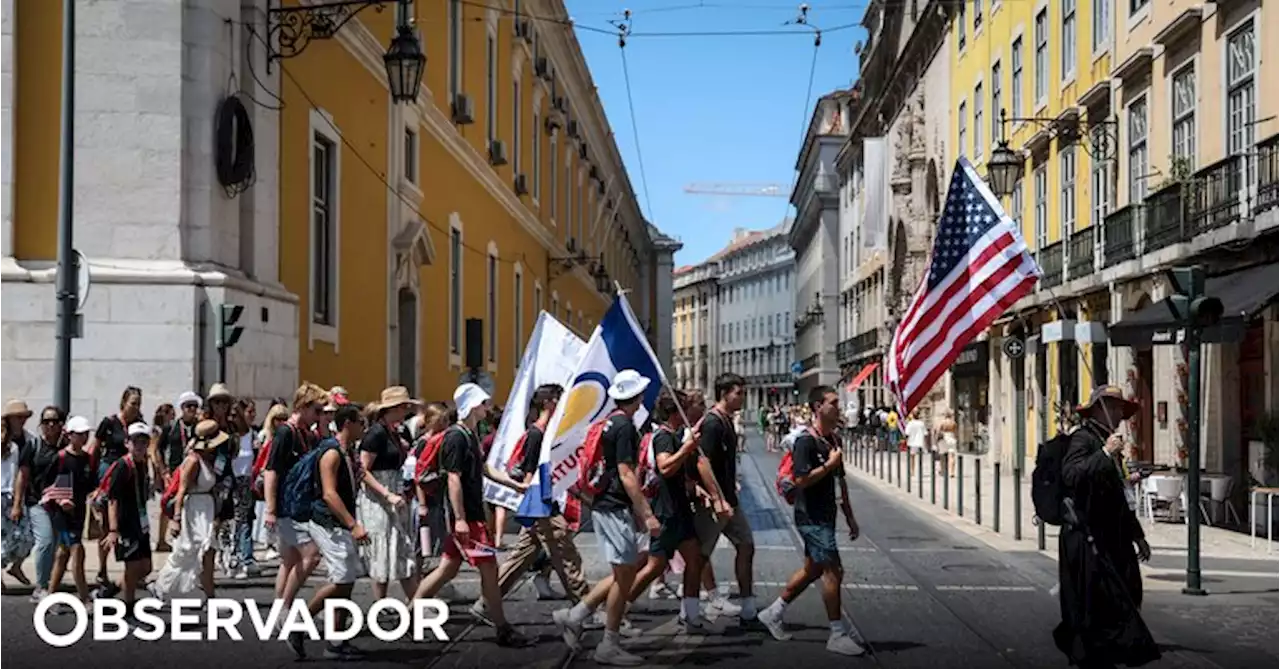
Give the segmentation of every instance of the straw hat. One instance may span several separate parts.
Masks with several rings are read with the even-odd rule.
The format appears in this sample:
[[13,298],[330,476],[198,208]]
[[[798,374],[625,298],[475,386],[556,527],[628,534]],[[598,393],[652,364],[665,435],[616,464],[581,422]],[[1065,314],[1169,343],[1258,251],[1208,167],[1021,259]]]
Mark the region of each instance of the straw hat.
[[378,400],[369,406],[369,410],[376,413],[392,408],[403,405],[409,405],[416,406],[420,404],[420,401],[412,398],[409,393],[407,388],[403,386],[394,386],[386,388],[382,391]]
[[24,401],[20,400],[9,400],[4,404],[3,411],[3,418],[16,417],[27,419],[31,417],[32,412]]
[[196,426],[195,431],[196,436],[191,440],[189,447],[196,451],[213,450],[230,439],[229,435],[221,430],[217,422],[211,419],[201,420]]
[[222,383],[214,383],[210,388],[205,401],[211,401],[217,399],[233,399],[234,396],[226,385]]

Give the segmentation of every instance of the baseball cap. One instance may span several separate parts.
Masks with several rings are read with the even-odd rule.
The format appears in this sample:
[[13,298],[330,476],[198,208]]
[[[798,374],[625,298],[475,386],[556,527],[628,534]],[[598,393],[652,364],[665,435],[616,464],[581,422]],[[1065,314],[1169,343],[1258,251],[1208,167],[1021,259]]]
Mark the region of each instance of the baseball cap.
[[92,431],[92,427],[88,420],[82,416],[72,416],[66,423],[65,428],[66,432],[77,434],[84,434]]
[[151,430],[150,426],[140,420],[129,425],[128,430],[128,436],[131,438],[139,435],[150,436]]

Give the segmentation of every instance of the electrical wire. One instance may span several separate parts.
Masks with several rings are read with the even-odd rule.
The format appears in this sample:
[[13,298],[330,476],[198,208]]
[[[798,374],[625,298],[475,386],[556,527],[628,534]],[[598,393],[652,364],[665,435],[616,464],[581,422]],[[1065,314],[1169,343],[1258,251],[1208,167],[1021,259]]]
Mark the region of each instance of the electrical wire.
[[[805,139],[808,134],[811,115],[809,108],[812,101],[816,74],[816,68],[823,31],[808,24],[804,11],[797,20],[797,24],[813,27],[815,37],[812,56],[809,70],[805,101],[802,111],[802,119],[800,139],[797,155],[803,151]],[[795,170],[792,176],[791,183],[788,189],[788,199],[784,206],[783,217],[784,221],[791,206],[790,195],[794,192],[801,170]]]
[[630,30],[629,15],[626,23],[618,25],[618,39],[630,118],[633,132],[633,138],[645,201],[649,220],[654,221],[651,200],[638,130],[638,124],[635,109],[626,52],[626,41]]

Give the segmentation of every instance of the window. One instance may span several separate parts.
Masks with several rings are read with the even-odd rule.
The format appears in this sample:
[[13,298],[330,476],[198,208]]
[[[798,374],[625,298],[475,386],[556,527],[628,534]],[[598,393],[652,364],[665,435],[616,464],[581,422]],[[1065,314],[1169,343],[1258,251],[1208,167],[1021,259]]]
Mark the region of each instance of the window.
[[486,137],[491,142],[497,139],[497,105],[498,101],[497,78],[497,64],[496,41],[493,35],[489,35],[486,40],[486,79],[487,83],[486,94]]
[[522,101],[521,88],[519,78],[520,72],[518,71],[514,74],[517,78],[513,85],[513,113],[511,161],[513,173],[517,174],[521,173],[522,115]]
[[536,109],[532,116],[532,130],[531,134],[532,144],[532,190],[533,196],[536,200],[541,196],[541,148],[540,115]]
[[1045,163],[1041,163],[1035,167],[1033,175],[1034,201],[1034,231],[1036,251],[1047,245],[1047,172]]
[[983,137],[983,126],[984,122],[983,115],[984,96],[983,85],[984,84],[980,83],[975,87],[973,101],[974,105],[973,132],[973,155],[977,158],[981,158],[984,152]]
[[1002,76],[1001,63],[997,61],[992,67],[991,74],[991,104],[990,108],[991,128],[991,140],[994,142],[1000,140],[1002,132],[1000,115],[1002,96]]
[[570,148],[571,144],[566,143],[566,160],[564,178],[564,199],[565,213],[564,217],[565,231],[566,238],[573,239],[573,194],[572,185],[573,181],[572,160]]
[[403,175],[404,179],[410,183],[417,183],[417,165],[418,161],[417,148],[417,134],[413,129],[405,128],[404,137]]
[[958,110],[958,140],[957,145],[959,155],[964,156],[968,145],[966,142],[967,134],[967,105],[965,101],[961,101]]
[[450,283],[449,287],[450,295],[450,349],[453,354],[459,354],[462,324],[462,311],[461,307],[462,293],[461,283],[462,279],[462,243],[461,230],[454,226],[451,231],[450,246]]
[[461,0],[449,0],[449,45],[450,49],[449,64],[449,89],[451,100],[462,92],[463,64],[464,9]]
[[1047,44],[1048,40],[1047,9],[1043,9],[1035,16],[1034,33],[1035,42],[1034,69],[1034,88],[1035,104],[1037,108],[1047,102],[1048,55]]
[[1018,224],[1018,230],[1022,229],[1021,224],[1025,217],[1024,187],[1023,189],[1024,179],[1020,178],[1016,181],[1010,196],[1010,209],[1008,213],[1012,219]]
[[577,227],[577,239],[582,243],[584,250],[586,238],[584,234],[584,223],[585,213],[587,209],[586,202],[586,197],[587,187],[585,177],[580,176],[578,194]]
[[981,27],[983,22],[983,0],[973,0],[973,9],[974,15],[973,22],[975,34]]
[[326,133],[316,128],[313,137],[312,174],[311,293],[312,323],[324,326],[336,326],[338,229],[337,188],[338,153],[337,142]]
[[1060,66],[1062,82],[1074,79],[1076,68],[1077,51],[1076,38],[1076,0],[1062,0],[1061,5],[1062,12],[1061,27],[1061,39],[1062,49]]
[[957,5],[958,10],[957,31],[958,49],[963,50],[966,45],[966,3],[962,0]]
[[1129,11],[1131,17],[1145,8],[1149,4],[1150,0],[1129,0]]
[[1023,114],[1023,38],[1020,36],[1014,40],[1011,50],[1011,107],[1013,116],[1019,116]]
[[1061,238],[1065,240],[1070,237],[1075,228],[1076,212],[1076,145],[1068,145],[1059,150],[1059,165],[1061,188],[1060,196]]
[[521,348],[524,338],[524,319],[523,278],[522,269],[518,264],[514,270],[513,293],[514,312],[513,349],[512,359],[518,361],[521,357]]
[[1188,166],[1194,166],[1196,162],[1195,119],[1196,93],[1194,65],[1190,65],[1174,74],[1172,81],[1172,152],[1174,157],[1184,160]]
[[[1092,207],[1091,224],[1098,227],[1103,224],[1107,215],[1110,211],[1113,201],[1112,172],[1112,160],[1093,160],[1091,169],[1092,193],[1091,197]],[[1106,141],[1105,132],[1105,126],[1098,126],[1092,131],[1095,135],[1102,134],[1101,138],[1095,139],[1095,146],[1104,146],[1101,142]]]
[[549,188],[550,200],[550,217],[553,224],[558,216],[558,166],[557,162],[558,156],[558,134],[553,133],[550,140],[551,159],[549,172],[550,178]]
[[1091,16],[1092,20],[1092,50],[1096,53],[1108,50],[1111,27],[1112,0],[1094,0]]
[[543,309],[543,291],[541,285],[535,282],[534,291],[534,298],[533,309],[536,314]]
[[497,332],[497,315],[498,311],[497,304],[498,299],[497,292],[497,267],[498,261],[492,245],[487,256],[486,275],[486,314],[488,335],[487,358],[490,362],[496,361],[496,351],[498,339]]
[[1147,138],[1147,102],[1144,96],[1130,104],[1127,114],[1128,118],[1129,202],[1134,205],[1145,199],[1147,192],[1148,153]]
[[1255,120],[1257,111],[1256,76],[1257,63],[1254,24],[1250,21],[1229,36],[1227,46],[1227,114],[1228,156],[1241,156],[1246,162],[1246,174],[1244,183],[1255,184],[1254,173],[1256,161],[1248,157],[1248,153],[1253,150],[1256,129]]

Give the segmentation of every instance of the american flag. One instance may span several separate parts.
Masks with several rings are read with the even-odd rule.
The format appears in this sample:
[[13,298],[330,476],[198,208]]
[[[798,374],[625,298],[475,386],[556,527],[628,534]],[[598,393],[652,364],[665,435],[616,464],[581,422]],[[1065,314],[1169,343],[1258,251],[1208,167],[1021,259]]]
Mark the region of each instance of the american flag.
[[956,163],[930,258],[928,271],[897,328],[889,348],[888,381],[904,413],[913,410],[962,351],[1000,315],[1033,289],[1041,274],[1017,227],[970,163],[962,156]]

